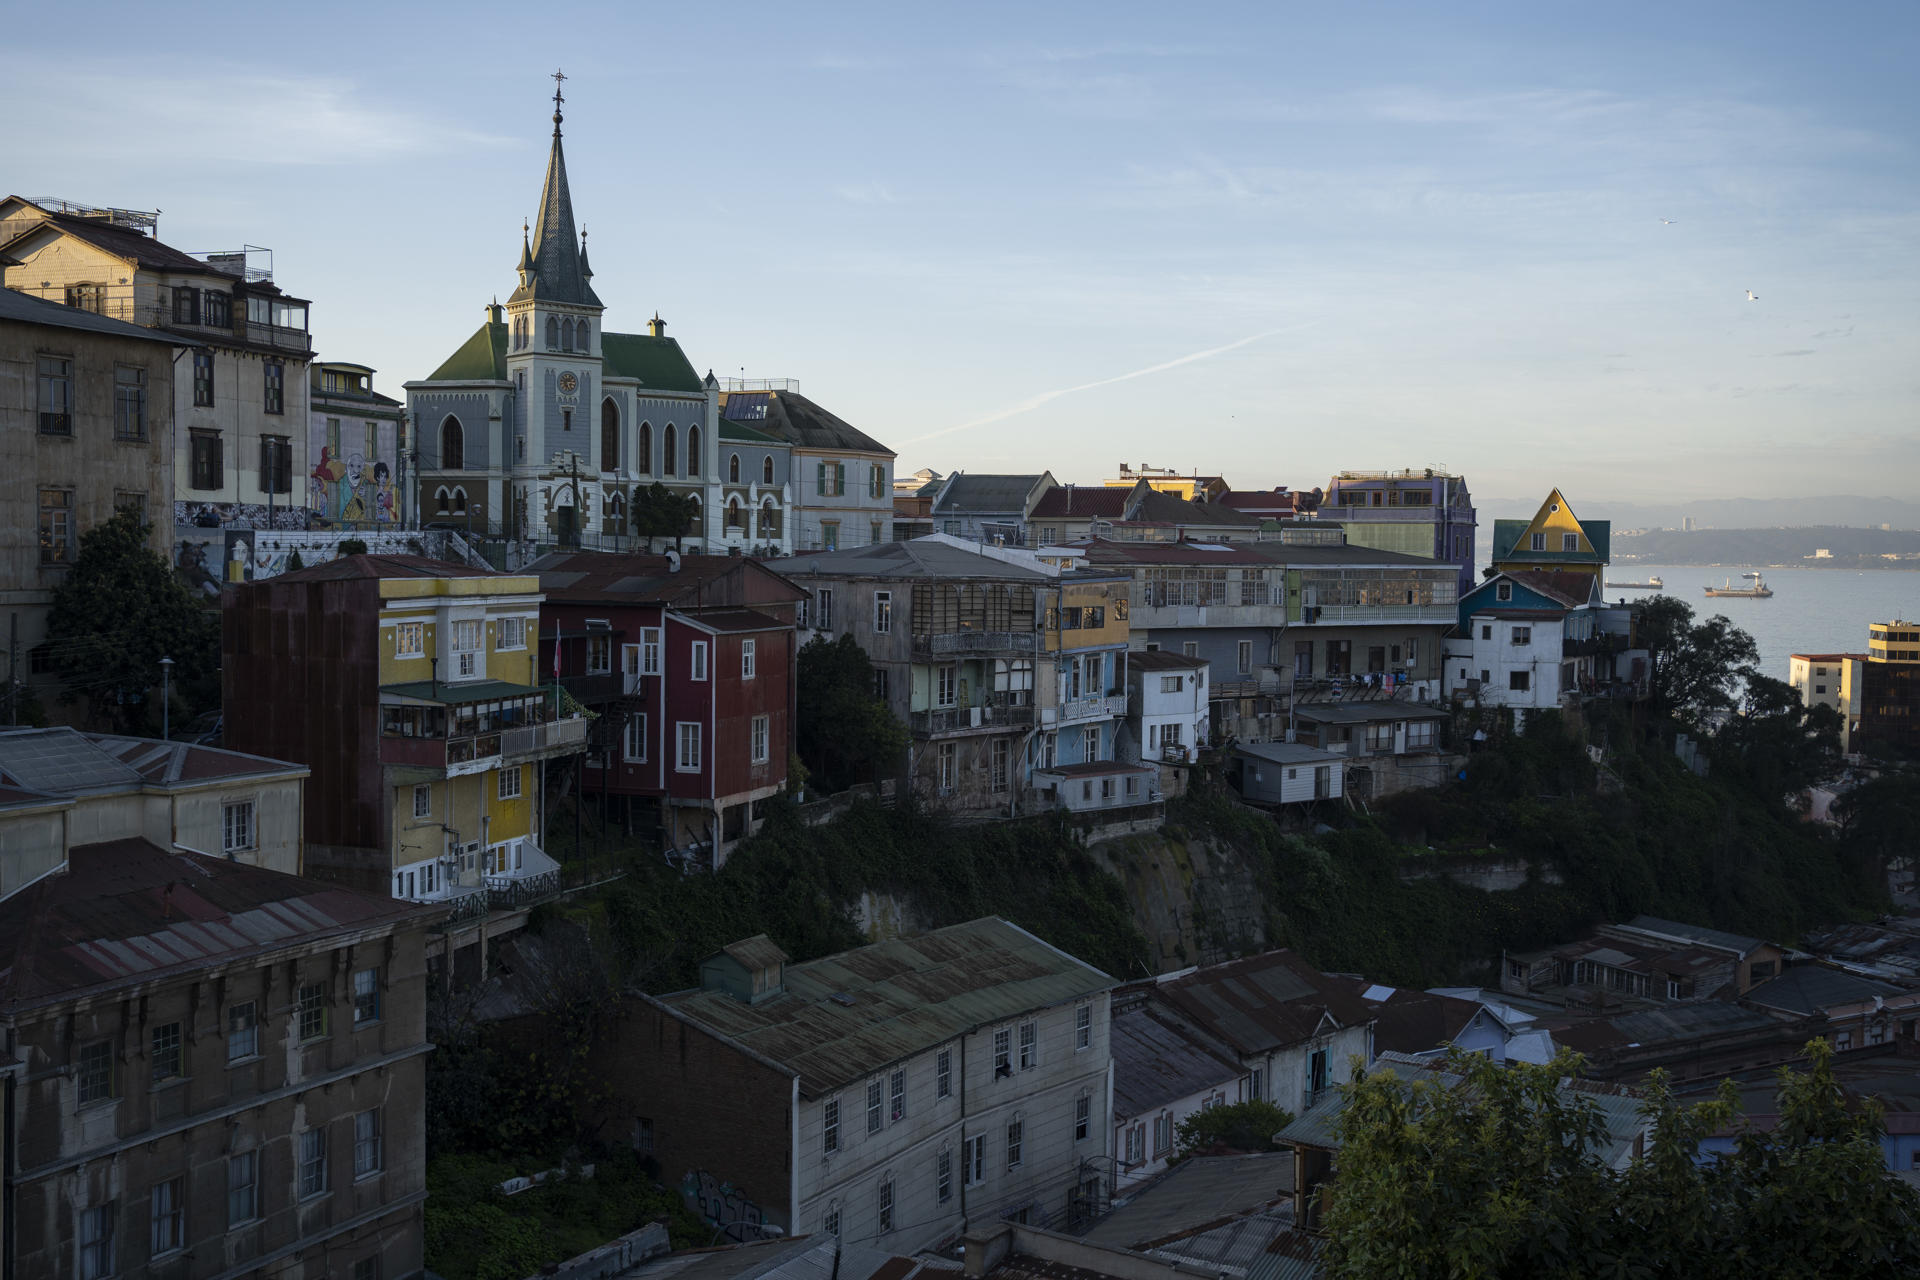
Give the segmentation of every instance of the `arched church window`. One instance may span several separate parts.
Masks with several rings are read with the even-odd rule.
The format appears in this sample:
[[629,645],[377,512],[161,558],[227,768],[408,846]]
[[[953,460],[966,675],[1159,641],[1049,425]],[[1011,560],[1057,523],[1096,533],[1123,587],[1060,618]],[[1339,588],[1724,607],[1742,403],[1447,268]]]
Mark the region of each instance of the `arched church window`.
[[701,442],[700,429],[696,426],[689,426],[687,437],[686,476],[697,476],[701,475]]
[[635,470],[641,474],[651,474],[652,442],[652,431],[649,423],[644,422],[639,426],[635,464]]
[[690,504],[688,525],[686,531],[686,536],[703,536],[703,515],[702,504],[697,494],[689,494]]
[[762,476],[762,483],[769,485],[774,484],[774,464],[773,457],[769,454],[763,459]]
[[449,490],[444,486],[440,486],[435,492],[437,513],[447,513],[450,509],[450,497]]
[[768,497],[761,503],[758,536],[766,538],[775,538],[779,536],[779,524],[778,511],[772,498]]
[[550,350],[558,349],[560,331],[559,322],[556,317],[548,316],[546,327],[546,347]]
[[570,317],[562,322],[562,329],[561,350],[566,351],[572,351],[575,347],[575,331],[574,322]]
[[463,487],[455,487],[452,492],[452,509],[454,514],[465,514],[467,510],[467,496]]
[[725,529],[729,534],[742,527],[741,505],[737,497],[729,499],[726,510],[725,523]]
[[610,471],[619,469],[620,424],[618,408],[610,397],[603,401],[600,449],[600,470]]
[[663,439],[663,475],[674,476],[677,471],[676,431],[670,422],[665,428]]
[[450,415],[442,423],[440,445],[440,466],[442,470],[464,470],[463,428],[457,417]]
[[739,483],[741,470],[739,456],[736,452],[730,455],[728,471],[728,482],[733,483]]

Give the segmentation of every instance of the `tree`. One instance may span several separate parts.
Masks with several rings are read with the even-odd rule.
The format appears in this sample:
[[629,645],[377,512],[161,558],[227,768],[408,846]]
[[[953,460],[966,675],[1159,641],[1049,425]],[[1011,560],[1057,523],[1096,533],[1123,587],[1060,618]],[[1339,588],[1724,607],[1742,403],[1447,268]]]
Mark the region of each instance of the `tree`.
[[1920,830],[1920,772],[1912,769],[1889,769],[1843,793],[1834,803],[1834,815],[1839,819],[1842,840],[1858,852],[1888,864],[1912,864],[1916,856],[1915,832]]
[[1263,1152],[1275,1150],[1272,1136],[1292,1121],[1292,1115],[1273,1103],[1257,1099],[1241,1103],[1203,1108],[1181,1120],[1176,1128],[1176,1160],[1207,1154],[1223,1149],[1238,1152]]
[[1547,1065],[1507,1064],[1456,1051],[1447,1062],[1448,1075],[1402,1081],[1390,1071],[1358,1072],[1344,1091],[1338,1178],[1325,1194],[1324,1226],[1329,1237],[1325,1274],[1334,1280],[1361,1276],[1634,1277],[1700,1280],[1914,1274],[1920,1263],[1920,1196],[1888,1172],[1879,1141],[1883,1121],[1877,1104],[1852,1105],[1834,1079],[1827,1042],[1816,1039],[1806,1047],[1804,1069],[1781,1068],[1773,1128],[1740,1130],[1729,1153],[1702,1158],[1702,1142],[1739,1124],[1739,1094],[1729,1082],[1704,1103],[1681,1104],[1658,1071],[1650,1079],[1639,1112],[1650,1129],[1645,1150],[1618,1173],[1608,1166],[1599,1109],[1592,1096],[1562,1089],[1563,1078],[1579,1071],[1578,1055],[1564,1054]]
[[179,721],[220,705],[218,617],[201,608],[164,555],[148,546],[149,528],[130,509],[125,509],[82,535],[76,561],[54,594],[48,620],[48,639],[56,670],[65,684],[64,701],[85,700],[90,718],[128,734],[157,732],[161,718],[152,693],[163,685],[161,658],[174,659],[170,682],[173,695],[183,706]]
[[674,491],[657,482],[649,486],[636,486],[632,496],[631,521],[634,532],[644,537],[650,553],[655,537],[672,537],[676,551],[700,508],[694,495]]
[[866,654],[851,635],[843,635],[836,641],[818,635],[800,650],[796,666],[797,704],[796,744],[800,756],[823,790],[835,791],[858,782],[871,781],[898,768],[908,743],[907,729],[892,713],[885,702],[875,695],[874,669]]
[[1716,736],[1715,759],[1747,784],[1756,795],[1770,802],[1834,778],[1841,769],[1840,731],[1843,719],[1834,708],[1823,704],[1808,708],[1792,685],[1749,671],[1739,715],[1730,718]]
[[1655,710],[1695,723],[1708,711],[1734,708],[1742,683],[1754,674],[1759,652],[1752,638],[1720,614],[1696,625],[1692,608],[1676,597],[1661,595],[1648,602],[1637,623],[1638,638],[1648,649],[1651,662],[1650,687]]

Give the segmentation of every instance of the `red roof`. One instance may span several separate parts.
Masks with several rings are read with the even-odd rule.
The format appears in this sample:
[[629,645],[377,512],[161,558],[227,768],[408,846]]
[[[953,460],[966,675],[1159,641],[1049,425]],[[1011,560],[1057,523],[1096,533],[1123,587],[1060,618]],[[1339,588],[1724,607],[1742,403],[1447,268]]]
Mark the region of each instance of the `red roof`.
[[1596,578],[1595,574],[1555,570],[1507,570],[1503,576],[1571,607],[1578,607],[1592,602]]
[[[548,603],[657,603],[692,608],[704,605],[757,604],[799,601],[807,594],[774,568],[743,556],[690,554],[680,557],[677,569],[666,555],[619,554],[596,552],[550,553],[529,564],[524,571],[537,575]],[[741,580],[739,590],[717,591],[708,588],[738,574]]]
[[342,556],[320,564],[284,573],[262,582],[301,582],[415,577],[424,578],[496,576],[495,571],[418,555],[363,554]]
[[1068,485],[1050,489],[1043,493],[1028,518],[1073,518],[1077,517],[1118,519],[1123,516],[1131,488],[1083,486]]

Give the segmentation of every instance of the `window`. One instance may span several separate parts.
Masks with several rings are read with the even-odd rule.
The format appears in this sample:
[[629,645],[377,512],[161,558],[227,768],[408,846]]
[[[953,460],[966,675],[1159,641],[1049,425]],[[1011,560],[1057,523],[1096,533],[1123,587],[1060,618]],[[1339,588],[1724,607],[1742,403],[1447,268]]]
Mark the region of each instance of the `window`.
[[1198,656],[1198,643],[1195,641],[1182,641],[1182,654],[1186,657],[1193,658]]
[[258,1154],[250,1151],[231,1156],[228,1161],[227,1178],[228,1209],[227,1220],[229,1229],[254,1221],[259,1217],[257,1192]]
[[192,359],[193,383],[193,402],[196,407],[212,407],[214,403],[214,364],[212,354],[203,352],[194,352]]
[[1526,645],[1531,643],[1531,627],[1515,625],[1511,629],[1510,642],[1515,645]]
[[889,634],[891,627],[892,600],[890,591],[876,591],[874,598],[874,634]]
[[453,471],[464,470],[464,435],[462,425],[456,416],[449,415],[442,422],[440,436],[440,469]]
[[769,743],[770,735],[769,716],[760,715],[752,718],[750,725],[750,764],[765,764],[769,762],[770,750]]
[[885,483],[883,468],[877,464],[872,464],[869,469],[869,498],[878,499],[882,497]]
[[324,1128],[306,1130],[299,1135],[298,1170],[298,1194],[302,1200],[326,1193],[328,1189],[326,1132]]
[[676,428],[670,423],[665,426],[663,437],[663,474],[669,476],[675,475],[678,469],[677,462],[678,453]]
[[260,439],[260,454],[259,483],[262,491],[272,494],[288,494],[292,493],[291,470],[291,447],[289,437],[283,436],[263,435]]
[[963,1138],[962,1152],[963,1186],[970,1188],[984,1181],[985,1134]]
[[1090,1124],[1091,1098],[1083,1096],[1076,1099],[1074,1107],[1074,1141],[1083,1141],[1089,1136]]
[[1028,1021],[1019,1025],[1019,1064],[1022,1071],[1031,1069],[1037,1065],[1036,1022]]
[[1137,1165],[1145,1160],[1145,1126],[1137,1124],[1128,1128],[1125,1133],[1125,1153],[1124,1162],[1128,1165]]
[[612,670],[612,637],[604,632],[586,636],[586,671],[590,674],[605,674]]
[[203,305],[202,321],[206,326],[231,329],[232,324],[231,298],[229,294],[207,289],[203,294]]
[[1101,759],[1101,738],[1100,729],[1096,726],[1088,726],[1082,730],[1083,743],[1082,748],[1082,759],[1087,762],[1094,762]]
[[413,790],[413,816],[416,820],[432,818],[432,790],[430,784],[417,784]]
[[420,622],[406,622],[395,625],[395,657],[402,659],[424,657],[424,624]]
[[66,564],[73,558],[73,495],[70,489],[44,489],[39,491],[40,522],[39,526],[40,560],[42,564]]
[[113,1236],[117,1203],[110,1202],[84,1210],[80,1216],[79,1232],[78,1273],[82,1280],[93,1280],[110,1276],[114,1271],[113,1252]]
[[1008,792],[1010,783],[1010,743],[1008,739],[999,738],[992,741],[990,783],[992,792],[997,794]]
[[357,970],[353,975],[354,1023],[356,1028],[378,1021],[381,1015],[380,975],[377,967]]
[[352,1265],[351,1280],[381,1280],[381,1255],[376,1252],[356,1260]]
[[946,1203],[952,1196],[952,1154],[950,1149],[943,1148],[936,1154],[936,1196],[939,1203]]
[[816,496],[842,496],[845,490],[845,464],[841,462],[823,462],[816,463]]
[[894,1184],[890,1175],[882,1178],[878,1185],[877,1200],[877,1229],[882,1234],[892,1232],[894,1225]]
[[1530,672],[1525,670],[1517,670],[1509,673],[1509,691],[1528,691],[1530,687]]
[[223,852],[229,853],[254,849],[256,845],[253,801],[248,800],[222,805],[223,821]]
[[879,545],[883,540],[882,525],[879,521],[870,522],[870,545]]
[[152,1185],[150,1193],[150,1252],[157,1257],[179,1250],[184,1246],[184,1178],[175,1178]]
[[951,796],[957,788],[957,751],[956,744],[948,742],[938,744],[937,759],[937,786],[940,796]]
[[150,1076],[153,1083],[159,1083],[183,1076],[181,1024],[175,1022],[156,1027],[152,1030],[150,1038]]
[[697,722],[679,722],[677,736],[678,748],[676,770],[682,772],[698,772],[701,768],[701,724]]
[[890,674],[887,668],[876,665],[874,669],[874,696],[881,701],[887,701],[890,696]]
[[905,1117],[905,1070],[892,1071],[889,1081],[889,1122],[897,1122]]
[[1252,665],[1252,642],[1247,640],[1238,641],[1237,652],[1237,672],[1243,675],[1251,673]]
[[702,463],[701,436],[699,428],[695,426],[689,426],[687,434],[686,476],[700,476]]
[[660,675],[660,646],[661,630],[657,628],[643,628],[641,632],[640,659],[640,675]]
[[837,1236],[840,1231],[840,1213],[837,1202],[823,1214],[821,1221],[821,1233],[830,1236]]
[[756,674],[757,644],[755,639],[747,638],[742,641],[741,656],[741,675],[743,679],[753,679]]
[[943,665],[937,668],[936,706],[944,708],[955,706],[957,698],[957,665]]
[[284,413],[284,364],[276,361],[263,362],[264,382],[264,411],[269,414],[279,415]]
[[1165,1155],[1171,1148],[1174,1125],[1171,1112],[1163,1112],[1154,1119],[1153,1150],[1155,1156]]
[[645,762],[647,758],[647,713],[632,713],[626,721],[623,733],[623,752],[625,760],[630,763],[638,763]]
[[219,431],[190,428],[190,486],[197,489],[220,489],[224,483],[223,455]]
[[227,1057],[229,1062],[237,1061],[252,1057],[257,1053],[257,1029],[255,1017],[255,1006],[253,1002],[245,1002],[229,1006],[227,1024]]
[[81,1046],[78,1056],[78,1103],[82,1105],[109,1100],[114,1096],[114,1059],[113,1044],[109,1039]]
[[827,551],[834,551],[838,549],[840,523],[837,521],[822,521],[821,525],[822,543],[822,548]]
[[297,1014],[299,1034],[301,1041],[311,1041],[325,1037],[328,1032],[328,1019],[329,1005],[327,985],[323,982],[302,985],[299,990]]
[[831,588],[821,588],[816,593],[816,618],[815,625],[818,629],[829,631],[833,628],[833,594]]
[[70,435],[72,431],[73,392],[72,387],[72,362],[68,357],[38,356],[38,429],[41,434]]
[[496,621],[496,650],[517,650],[525,648],[525,631],[526,619],[522,617],[503,617]]
[[840,1103],[837,1098],[824,1102],[822,1114],[822,1153],[831,1154],[839,1150]]
[[936,1057],[936,1098],[948,1098],[952,1093],[952,1052],[948,1049],[941,1049]]
[[1002,1077],[1011,1075],[1011,1031],[1005,1027],[994,1031],[993,1042],[993,1058],[995,1077]]
[[867,1132],[871,1134],[879,1132],[884,1126],[885,1121],[884,1098],[884,1084],[880,1079],[874,1079],[867,1083]]
[[1579,536],[1574,533],[1562,533],[1562,552],[1577,552],[1579,548]]
[[1408,723],[1406,741],[1407,750],[1431,748],[1435,742],[1435,723],[1431,721],[1414,721]]
[[453,669],[451,673],[455,678],[470,679],[482,674],[480,657],[482,642],[481,622],[477,619],[454,620],[451,625],[451,650],[453,658]]
[[378,1109],[357,1114],[354,1118],[354,1176],[359,1179],[382,1171],[383,1163],[381,1115]]
[[763,458],[762,473],[762,483],[768,485],[774,484],[774,460],[770,454]]
[[1075,1021],[1076,1019],[1075,1043],[1076,1051],[1088,1049],[1091,1044],[1091,1006],[1081,1005],[1076,1008]]
[[510,766],[499,770],[497,774],[497,799],[503,801],[521,798],[523,772],[521,766]]
[[1022,1160],[1023,1130],[1023,1121],[1015,1120],[1008,1123],[1006,1130],[1006,1166],[1009,1171],[1018,1168]]
[[148,439],[147,400],[147,374],[145,369],[131,366],[116,365],[114,375],[115,413],[115,439],[129,441],[144,441]]

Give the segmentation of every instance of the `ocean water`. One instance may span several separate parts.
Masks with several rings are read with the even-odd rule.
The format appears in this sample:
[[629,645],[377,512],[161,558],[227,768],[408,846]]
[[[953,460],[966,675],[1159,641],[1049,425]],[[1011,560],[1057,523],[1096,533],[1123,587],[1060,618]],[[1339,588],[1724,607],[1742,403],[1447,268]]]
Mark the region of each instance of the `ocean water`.
[[[1655,574],[1664,580],[1663,594],[1677,596],[1693,608],[1697,620],[1721,614],[1753,637],[1759,650],[1761,672],[1778,679],[1787,679],[1790,654],[1797,652],[1866,652],[1868,623],[1920,619],[1920,570],[1761,569],[1774,595],[1769,599],[1708,598],[1703,589],[1710,585],[1750,585],[1738,576],[1752,566],[1663,566],[1636,563],[1610,567],[1610,580],[1643,582]],[[1608,590],[1608,600],[1651,598],[1656,592]]]

